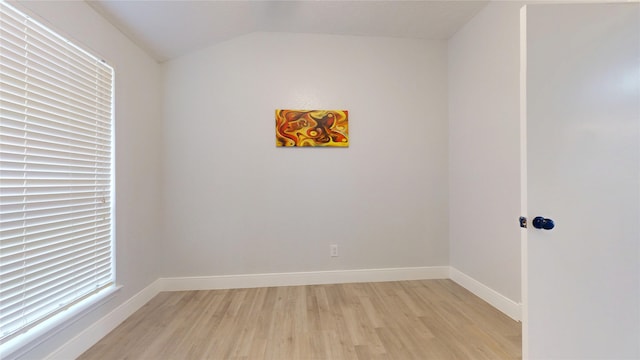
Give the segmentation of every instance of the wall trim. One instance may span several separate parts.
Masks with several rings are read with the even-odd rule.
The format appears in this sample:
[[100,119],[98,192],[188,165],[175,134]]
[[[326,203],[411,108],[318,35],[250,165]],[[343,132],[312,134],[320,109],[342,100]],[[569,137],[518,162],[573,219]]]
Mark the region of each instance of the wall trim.
[[521,321],[522,317],[522,304],[515,302],[482,283],[453,267],[450,267],[450,279],[471,292],[485,301],[514,320]]
[[369,282],[435,279],[444,279],[449,278],[449,266],[437,266],[433,267],[416,267],[346,270],[282,273],[251,274],[212,276],[160,278],[164,291],[205,290],[224,289],[306,285]]
[[164,290],[160,287],[161,283],[158,279],[127,300],[103,317],[81,332],[76,336],[47,356],[45,360],[58,360],[75,359],[87,350],[110,332],[159,293]]

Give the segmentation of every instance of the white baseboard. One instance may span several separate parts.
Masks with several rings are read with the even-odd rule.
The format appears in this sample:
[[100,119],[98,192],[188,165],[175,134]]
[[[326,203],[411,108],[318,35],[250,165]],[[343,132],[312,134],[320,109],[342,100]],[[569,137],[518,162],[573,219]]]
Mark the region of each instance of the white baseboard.
[[517,303],[471,277],[453,267],[450,267],[450,279],[457,283],[485,301],[508,316],[517,321],[521,321],[522,317],[522,305]]
[[159,293],[163,290],[160,285],[161,283],[158,279],[116,308],[108,314],[97,321],[52,353],[47,356],[45,360],[62,360],[75,359],[87,350],[110,332]]
[[375,282],[428,279],[445,279],[449,277],[449,266],[437,266],[435,267],[419,267],[349,270],[324,271],[308,272],[280,273],[253,274],[195,277],[176,277],[160,279],[164,291],[207,290],[222,289],[266,287],[346,283],[363,282]]

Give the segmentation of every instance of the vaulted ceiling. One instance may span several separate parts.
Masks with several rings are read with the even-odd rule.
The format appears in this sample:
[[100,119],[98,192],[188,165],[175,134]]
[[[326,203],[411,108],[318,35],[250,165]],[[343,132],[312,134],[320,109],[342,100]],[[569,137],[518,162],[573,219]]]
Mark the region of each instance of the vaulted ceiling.
[[486,5],[489,1],[461,1],[451,0],[429,1],[373,1],[369,0],[349,1],[329,1],[325,0],[309,1],[175,1],[158,0],[154,1],[126,0],[86,0],[89,4],[159,62],[176,58],[195,50],[245,34],[258,31],[393,37],[425,39],[446,39],[451,36]]

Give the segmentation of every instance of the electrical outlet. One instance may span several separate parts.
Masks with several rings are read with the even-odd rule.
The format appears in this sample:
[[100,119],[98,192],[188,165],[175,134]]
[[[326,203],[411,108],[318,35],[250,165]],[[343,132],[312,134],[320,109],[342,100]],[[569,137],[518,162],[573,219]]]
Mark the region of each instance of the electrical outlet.
[[337,257],[338,255],[338,245],[337,245],[333,244],[335,245],[330,245],[330,256],[333,257]]

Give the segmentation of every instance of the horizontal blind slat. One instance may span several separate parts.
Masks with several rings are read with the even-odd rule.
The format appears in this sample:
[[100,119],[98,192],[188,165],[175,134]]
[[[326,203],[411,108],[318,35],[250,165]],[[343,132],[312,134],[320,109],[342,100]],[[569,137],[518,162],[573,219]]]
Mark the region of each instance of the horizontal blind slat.
[[[92,138],[82,134],[69,132],[67,136],[63,136],[61,129],[48,126],[46,123],[30,123],[23,121],[21,124],[5,117],[0,125],[0,131],[2,131],[3,139],[12,145],[19,145],[28,146],[24,141],[36,141],[42,144],[46,144],[49,146],[58,146],[68,149],[80,149],[96,151],[109,149],[111,145],[111,140],[96,132],[95,136]],[[22,140],[22,143],[17,141]]]
[[35,140],[28,140],[28,144],[26,144],[27,140],[17,138],[12,136],[0,135],[0,152],[17,156],[22,155],[36,156],[59,159],[80,160],[84,160],[96,158],[106,162],[110,161],[110,146],[103,146],[99,149],[84,149],[76,147],[71,148],[63,144],[53,144],[46,142]]
[[[17,254],[19,253],[18,248],[22,248],[24,254],[27,250],[44,248],[51,249],[63,248],[83,243],[87,240],[101,239],[99,241],[110,241],[109,233],[110,229],[109,224],[103,224],[99,226],[87,226],[74,228],[73,230],[51,234],[46,234],[40,237],[32,237],[27,240],[23,237],[7,238],[0,240],[6,246],[6,250],[0,253],[3,258],[7,259],[11,258],[15,260]],[[16,270],[9,265],[8,260],[4,263],[0,264],[1,271],[10,272]]]
[[[21,104],[21,100],[30,104],[29,110],[38,113],[46,113],[51,117],[63,120],[65,119],[80,122],[84,121],[85,122],[104,123],[108,119],[108,115],[83,116],[83,115],[71,110],[58,108],[41,102],[33,98],[22,98],[12,94],[0,90],[0,102],[8,109],[14,108],[18,109],[25,105]],[[23,121],[28,119],[29,113],[25,111]],[[40,125],[42,127],[52,129],[56,127]],[[7,116],[4,120],[10,120]]]
[[[50,284],[46,287],[42,287],[39,291],[21,301],[22,305],[13,311],[8,311],[3,314],[3,318],[11,319],[17,313],[22,313],[21,316],[35,321],[36,317],[30,317],[35,312],[41,311],[50,312],[46,309],[56,310],[49,305],[55,304],[59,307],[65,306],[69,301],[69,291],[73,292],[75,288],[86,288],[86,279],[96,278],[95,273],[93,269],[87,270],[83,268],[79,268],[67,275],[64,282],[54,284]],[[75,296],[78,297],[85,295],[83,292]],[[92,284],[96,288],[102,284]],[[44,294],[48,296],[41,296]]]
[[[37,239],[41,237],[52,236],[60,235],[65,233],[69,233],[90,227],[96,227],[101,225],[96,223],[96,221],[88,220],[84,221],[77,221],[73,223],[73,226],[62,226],[51,228],[33,230],[33,228],[31,232],[20,232],[12,231],[14,232],[7,231],[3,236],[3,241],[13,241],[17,239],[23,238],[26,236]],[[111,219],[106,217],[104,221],[110,220]]]
[[[16,198],[23,197],[29,199],[58,199],[63,198],[68,194],[73,194],[78,196],[82,196],[89,195],[100,197],[101,195],[91,190],[85,190],[81,191],[72,192],[56,191],[45,191],[38,193],[24,194],[2,195],[3,199],[9,199],[5,201],[12,201],[12,203],[16,203]],[[105,196],[110,197],[109,191],[105,191]]]
[[95,196],[89,196],[85,193],[73,194],[64,193],[63,196],[32,196],[28,199],[25,197],[3,197],[0,201],[0,208],[11,209],[12,206],[20,206],[26,209],[37,209],[58,206],[63,203],[66,207],[76,203],[80,204],[91,201],[97,201],[104,198],[103,196],[91,194]]
[[[17,276],[3,283],[3,295],[0,301],[0,311],[4,311],[7,308],[18,302],[24,301],[27,297],[25,293],[32,293],[44,290],[38,288],[45,283],[53,283],[58,279],[69,273],[85,267],[96,267],[97,263],[109,258],[109,244],[101,246],[91,246],[81,252],[76,252],[79,258],[68,258],[64,261],[60,261],[54,264],[38,264],[42,266],[33,266],[25,270],[21,276]],[[27,275],[26,270],[31,270]]]
[[[9,139],[5,136],[0,142],[0,150],[7,156],[2,160],[8,162],[6,169],[21,169],[24,164],[32,163],[31,170],[37,170],[38,164],[45,166],[51,166],[55,165],[64,166],[84,166],[101,165],[109,168],[111,160],[107,150],[97,149],[93,152],[90,150],[80,150],[67,147],[63,145],[50,145],[47,143],[39,141],[28,141],[36,146],[32,148],[24,145],[16,145],[15,142],[3,141]],[[21,164],[17,167],[11,168],[9,164]]]
[[98,97],[95,97],[93,106],[79,102],[71,103],[56,93],[59,89],[51,89],[47,95],[34,90],[38,89],[24,84],[10,84],[4,83],[3,89],[0,93],[1,97],[0,100],[8,103],[12,103],[17,107],[27,102],[32,109],[56,114],[76,121],[84,119],[99,120],[104,122],[108,119],[110,112],[109,108],[103,109],[96,107]]
[[[27,285],[36,283],[40,280],[54,277],[58,274],[78,267],[79,264],[78,259],[83,259],[84,262],[95,266],[95,263],[101,259],[109,257],[109,243],[98,243],[94,244],[90,242],[82,248],[75,249],[64,257],[50,258],[47,260],[40,260],[36,263],[31,264],[22,271],[4,272],[2,281],[3,291],[2,299],[10,304],[12,298],[19,298],[22,291],[36,288],[36,286],[29,286]],[[8,265],[7,269],[12,269]],[[23,281],[15,281],[21,279]],[[18,289],[23,287],[23,290]]]
[[[3,16],[0,20],[4,24],[12,26],[17,34],[22,35],[32,35],[29,30],[34,31],[40,35],[43,39],[46,39],[42,42],[50,46],[56,45],[57,49],[67,49],[73,52],[75,59],[79,59],[81,64],[92,63],[97,60],[93,55],[74,45],[68,40],[57,34],[33,19],[10,6],[6,6],[3,10]],[[69,53],[63,53],[65,59],[72,59]]]
[[37,325],[47,319],[47,318],[65,310],[78,301],[88,298],[106,289],[114,286],[114,284],[111,277],[104,277],[109,281],[105,281],[103,285],[88,293],[84,296],[79,298],[76,302],[71,302],[65,306],[57,309],[48,314],[48,316],[41,316],[34,320],[26,324],[23,318],[19,318],[11,322],[2,322],[0,318],[0,336],[3,336],[5,340],[13,338],[20,335],[30,328]]
[[[54,94],[62,98],[75,98],[74,103],[95,103],[96,110],[106,113],[110,112],[109,94],[107,89],[100,90],[89,87],[88,84],[75,84],[62,82],[60,79],[52,77],[37,69],[30,68],[28,75],[23,71],[26,71],[21,64],[8,60],[6,56],[0,55],[0,72],[3,76],[3,82],[17,88],[25,90],[33,88],[45,93]],[[0,51],[4,51],[1,47]]]
[[100,207],[96,204],[91,207],[69,211],[57,213],[53,211],[45,211],[16,213],[5,216],[0,219],[0,223],[5,231],[11,231],[19,228],[24,230],[35,227],[54,225],[64,222],[64,223],[73,222],[85,218],[95,217],[97,218],[110,213],[111,209],[107,207]]
[[21,94],[26,91],[30,93],[54,99],[60,102],[73,104],[74,107],[109,113],[111,109],[109,104],[100,93],[94,91],[85,93],[77,91],[72,91],[60,84],[55,84],[50,81],[36,77],[31,73],[27,76],[18,64],[14,64],[5,57],[0,54],[0,64],[3,84],[11,88],[13,94]]
[[[74,127],[79,129],[93,132],[97,129],[102,130],[103,133],[107,133],[111,110],[105,106],[104,108],[94,109],[90,112],[77,106],[66,106],[60,103],[63,99],[54,99],[59,103],[53,106],[41,95],[33,91],[34,86],[32,85],[30,90],[17,89],[15,86],[8,85],[3,91],[7,94],[5,102],[4,116],[16,120],[23,121],[25,118],[24,108],[20,101],[38,101],[38,98],[43,99],[38,102],[45,105],[39,108],[32,107],[28,114],[31,117],[35,117],[41,120],[45,120],[44,113],[48,116],[48,121],[69,127]],[[61,109],[67,112],[67,108],[80,110],[84,112],[74,118],[67,116],[53,116],[48,110],[49,106],[56,109]],[[15,101],[10,103],[11,98]],[[4,76],[1,71],[0,76]],[[80,126],[85,124],[90,126]],[[42,111],[43,108],[48,111]]]
[[4,221],[4,216],[8,219],[15,218],[19,216],[27,216],[27,214],[50,213],[54,214],[63,213],[65,210],[70,209],[90,208],[102,207],[106,205],[106,201],[102,200],[102,201],[98,198],[91,198],[93,199],[77,200],[65,203],[60,203],[58,202],[50,204],[50,206],[43,206],[33,207],[26,204],[22,204],[15,206],[11,206],[4,204],[0,204],[0,210],[3,215],[3,219],[0,219],[0,221]]
[[[24,225],[21,227],[8,227],[2,231],[7,234],[7,238],[12,238],[18,236],[17,230],[21,230],[21,236],[34,236],[38,234],[48,233],[72,227],[90,224],[97,224],[107,219],[106,214],[103,216],[98,216],[91,214],[83,216],[79,216],[75,218],[71,219],[66,218],[39,223]],[[107,215],[111,211],[106,211]],[[94,219],[99,217],[102,219]]]
[[51,113],[37,112],[33,109],[26,113],[21,109],[16,110],[12,108],[12,104],[3,103],[2,120],[0,124],[3,128],[14,130],[14,133],[20,134],[22,138],[25,137],[25,130],[30,129],[24,127],[26,123],[39,124],[42,134],[51,134],[57,131],[68,131],[70,134],[58,135],[63,138],[74,138],[78,134],[91,139],[91,142],[103,143],[108,144],[111,140],[112,133],[105,125],[101,121],[92,118],[89,122],[75,121],[67,117],[53,117]]
[[[62,43],[65,52],[43,42],[42,34],[26,23],[26,32],[18,26],[7,21],[0,21],[0,25],[4,33],[4,42],[14,44],[19,49],[23,50],[23,54],[15,53],[14,56],[19,58],[23,56],[28,55],[36,56],[38,59],[37,63],[50,66],[49,71],[65,76],[74,81],[78,79],[89,81],[94,77],[98,78],[102,76],[107,76],[109,72],[102,72],[98,66],[100,62],[94,58],[84,62],[79,62],[77,58],[69,57],[70,53],[64,53],[73,48],[65,46],[68,44]],[[106,88],[111,85],[106,81],[102,81],[100,85]],[[23,49],[19,46],[25,42],[27,46]],[[26,34],[25,38],[21,38],[22,34]],[[73,77],[66,74],[73,73]],[[52,68],[57,65],[58,69]]]
[[36,82],[40,82],[51,85],[54,88],[62,88],[72,93],[76,93],[81,97],[86,97],[90,98],[97,94],[102,94],[101,98],[105,98],[111,89],[99,83],[110,79],[110,76],[105,76],[94,79],[99,82],[93,83],[90,79],[70,78],[66,75],[53,69],[52,64],[48,64],[37,58],[30,52],[8,45],[14,45],[9,41],[3,41],[0,45],[0,61],[7,73],[20,74],[22,69],[29,69],[29,78]]
[[[71,158],[50,158],[43,156],[33,156],[30,158],[40,160],[39,162],[33,161],[3,160],[7,170],[24,168],[25,171],[29,171],[33,170],[34,172],[41,171],[45,172],[58,170],[62,171],[66,171],[66,169],[71,169],[71,171],[89,171],[86,169],[97,169],[101,171],[109,171],[110,162],[84,160]],[[58,161],[58,163],[54,163],[53,161]],[[48,163],[46,160],[52,161]],[[29,165],[29,169],[25,168]],[[95,167],[90,166],[95,164]]]
[[48,237],[37,239],[29,239],[28,241],[6,242],[0,254],[0,259],[2,259],[2,265],[0,265],[0,278],[12,271],[7,270],[12,269],[11,262],[19,258],[25,259],[32,254],[43,254],[68,248],[91,242],[110,242],[109,233],[110,230],[108,226],[103,226],[102,228],[92,227],[71,233],[67,233],[53,237]]

